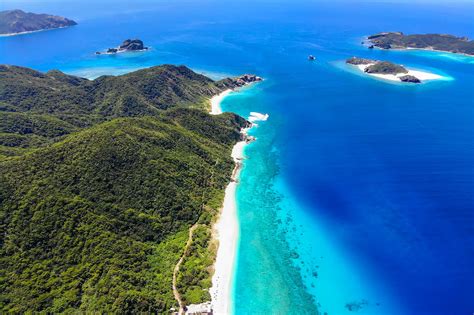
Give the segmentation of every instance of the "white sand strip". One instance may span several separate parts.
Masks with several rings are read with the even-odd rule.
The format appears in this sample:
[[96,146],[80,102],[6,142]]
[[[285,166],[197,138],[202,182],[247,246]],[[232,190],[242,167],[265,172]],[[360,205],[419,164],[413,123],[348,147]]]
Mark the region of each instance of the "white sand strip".
[[[368,74],[368,75],[383,79],[392,81],[401,82],[400,77],[406,75],[410,75],[414,76],[420,80],[420,81],[437,80],[442,79],[445,77],[439,75],[427,72],[409,69],[407,67],[408,73],[399,73],[395,75],[393,74],[381,74],[365,73]],[[374,64],[367,64],[365,65],[357,65],[357,66],[363,73],[364,72],[366,68]]]
[[417,70],[407,69],[408,71],[408,75],[412,75],[416,77],[422,81],[431,80],[436,80],[443,79],[443,76],[442,76],[432,73],[420,71]]
[[212,97],[210,101],[211,103],[211,109],[210,114],[213,115],[217,115],[222,113],[221,105],[220,105],[223,99],[233,91],[230,89],[228,89],[219,94]]
[[[237,248],[239,236],[239,225],[237,211],[236,191],[238,183],[238,179],[244,157],[244,149],[249,141],[240,141],[234,145],[231,155],[234,161],[235,165],[231,181],[226,188],[223,206],[217,222],[214,227],[214,235],[218,242],[218,248],[212,281],[212,286],[210,290],[212,310],[214,315],[227,315],[232,313],[232,296],[233,278],[236,261]],[[229,89],[215,96],[211,100],[211,110],[210,114],[216,115],[222,113],[220,103],[233,90]],[[263,121],[268,119],[269,115],[255,112],[251,112],[248,121]],[[243,129],[241,133],[246,135],[249,129]]]
[[232,156],[236,164],[233,175],[233,179],[228,185],[225,191],[224,204],[218,221],[215,226],[216,234],[219,244],[215,265],[215,272],[212,279],[212,286],[210,290],[213,313],[217,315],[224,315],[231,314],[232,302],[232,283],[235,265],[239,231],[237,212],[236,194],[237,184],[236,180],[240,169],[240,165],[246,141],[241,141],[234,146],[232,152]]
[[[223,314],[230,314],[232,306],[232,278],[236,261],[236,256],[239,230],[237,213],[236,192],[237,184],[236,179],[241,166],[240,160],[243,159],[243,153],[246,142],[241,141],[234,145],[231,155],[235,163],[235,167],[232,175],[232,179],[226,188],[223,206],[217,222],[214,227],[214,236],[218,242],[218,249],[216,259],[214,266],[214,274],[212,278],[212,287],[210,288],[211,302],[213,313],[217,315]],[[233,90],[229,89],[211,98],[211,110],[210,114],[215,115],[222,113],[220,103]]]
[[70,27],[75,25],[70,25],[72,26],[65,26],[53,28],[43,29],[32,31],[27,31],[14,33],[10,33],[0,34],[0,37],[9,37],[13,36],[22,35],[28,34],[41,32],[54,30],[57,29],[61,29]]

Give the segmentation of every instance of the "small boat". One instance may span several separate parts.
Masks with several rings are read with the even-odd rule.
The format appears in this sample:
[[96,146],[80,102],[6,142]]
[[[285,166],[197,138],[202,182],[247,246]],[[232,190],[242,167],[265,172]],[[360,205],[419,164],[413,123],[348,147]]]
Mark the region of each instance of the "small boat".
[[312,56],[314,55],[309,55],[308,58],[309,61],[313,61],[316,60],[316,57]]

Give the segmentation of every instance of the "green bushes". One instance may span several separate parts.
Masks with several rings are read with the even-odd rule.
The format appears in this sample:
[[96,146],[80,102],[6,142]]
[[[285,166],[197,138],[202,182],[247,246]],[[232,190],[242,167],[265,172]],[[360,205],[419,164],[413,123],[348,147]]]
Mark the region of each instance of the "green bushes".
[[211,286],[211,270],[215,254],[210,244],[211,236],[211,226],[199,225],[194,232],[193,236],[193,240],[188,253],[182,263],[179,272],[177,280],[178,289],[182,295],[182,298],[185,304],[194,304],[209,301],[211,297],[210,296],[209,289]]
[[[71,135],[59,142],[17,157],[3,159],[0,163],[1,246],[0,309],[4,311],[22,312],[29,311],[65,312],[72,310],[91,311],[136,311],[153,312],[164,311],[174,305],[171,290],[172,270],[182,252],[188,227],[205,215],[207,200],[216,200],[215,194],[222,192],[229,179],[233,166],[230,154],[232,143],[215,141],[220,137],[206,137],[205,127],[198,124],[209,124],[214,132],[234,134],[234,138],[238,136],[239,120],[215,118],[205,120],[193,119],[193,115],[201,115],[196,110],[186,110],[164,118],[121,118],[92,127]],[[197,229],[191,256],[186,259],[179,283],[183,285],[186,300],[196,301],[208,298],[209,276],[208,266],[212,263],[212,256],[208,250],[209,228]],[[181,125],[182,121],[188,121],[189,129]]]
[[184,67],[167,66],[155,67],[116,77],[102,77],[91,81],[53,71],[44,74],[30,69],[10,66],[0,66],[0,312],[35,312],[58,313],[95,312],[99,313],[130,312],[162,313],[177,305],[172,292],[172,276],[174,267],[183,253],[190,225],[200,222],[179,276],[178,285],[186,302],[193,303],[209,299],[210,271],[215,252],[210,245],[210,226],[222,201],[224,189],[230,179],[234,164],[230,156],[232,145],[241,138],[239,132],[248,122],[234,114],[211,116],[201,110],[206,106],[204,100],[222,90],[213,81]]

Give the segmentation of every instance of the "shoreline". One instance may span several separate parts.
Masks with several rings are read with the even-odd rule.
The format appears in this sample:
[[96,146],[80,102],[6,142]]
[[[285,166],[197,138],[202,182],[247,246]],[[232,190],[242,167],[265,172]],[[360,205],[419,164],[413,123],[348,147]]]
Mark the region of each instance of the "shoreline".
[[472,55],[464,53],[447,51],[434,49],[428,48],[419,48],[411,47],[407,47],[405,48],[393,48],[390,50],[403,51],[407,51],[412,50],[417,51],[427,51],[432,52],[447,53],[455,55],[469,57],[474,58],[474,55]]
[[384,51],[384,50],[387,51],[391,50],[396,51],[407,51],[412,50],[438,52],[443,53],[447,53],[455,55],[469,57],[473,57],[474,59],[474,55],[471,55],[466,53],[456,52],[444,50],[440,50],[432,48],[428,48],[408,47],[396,47],[388,49],[382,48],[379,47],[374,45],[372,41],[367,37],[369,36],[366,36],[362,38],[363,45],[367,47],[370,46],[366,44],[369,44],[374,46],[373,48]]
[[411,75],[417,78],[423,83],[427,81],[440,80],[444,79],[444,77],[440,75],[428,72],[410,69],[407,67],[408,73],[388,74],[365,73],[365,69],[374,63],[368,64],[356,65],[357,68],[362,72],[367,75],[378,78],[391,81],[403,83],[400,79],[401,76],[407,75]]
[[0,34],[0,37],[9,37],[21,35],[25,35],[27,34],[43,32],[48,31],[59,29],[69,28],[70,27],[75,25],[70,25],[72,26],[64,26],[60,27],[43,29],[32,31],[27,31],[23,32],[13,33]]
[[[231,154],[235,164],[230,181],[225,190],[225,194],[223,204],[218,218],[213,227],[213,238],[218,244],[218,248],[214,265],[214,273],[212,277],[212,285],[209,290],[211,297],[211,306],[213,314],[220,315],[232,314],[233,302],[232,298],[233,286],[233,279],[234,278],[239,238],[239,223],[237,211],[237,205],[236,192],[239,182],[239,177],[245,157],[244,151],[246,146],[256,139],[246,134],[250,129],[256,126],[255,121],[264,120],[268,120],[268,114],[263,114],[252,112],[247,120],[251,122],[249,127],[241,129],[242,140],[238,142],[233,146]],[[235,90],[228,89],[211,98],[211,106],[210,115],[217,115],[222,113],[221,103],[224,98]]]
[[[238,142],[233,146],[231,154],[235,164],[230,181],[226,188],[222,207],[218,218],[213,227],[213,239],[218,242],[218,247],[214,264],[214,273],[212,277],[212,285],[209,290],[211,297],[211,307],[214,314],[230,314],[232,311],[232,279],[236,262],[237,248],[239,233],[239,226],[237,214],[237,208],[236,191],[238,183],[238,178],[244,157],[244,149],[247,143],[245,139],[248,128],[240,130],[244,140]],[[234,90],[228,89],[211,98],[210,102],[211,106],[210,115],[217,115],[222,113],[221,102],[227,96]]]
[[228,89],[212,97],[210,101],[211,105],[210,115],[217,115],[222,113],[221,105],[220,104],[224,98],[230,94],[233,90],[232,89]]
[[232,314],[232,283],[236,262],[238,238],[239,238],[239,226],[237,214],[237,208],[236,191],[238,184],[238,177],[242,168],[242,164],[241,160],[244,159],[244,149],[247,144],[246,140],[236,143],[233,148],[231,155],[235,163],[230,182],[226,188],[223,206],[218,219],[214,226],[214,239],[218,241],[218,248],[214,265],[214,274],[212,278],[212,286],[210,290],[212,310],[214,314]]

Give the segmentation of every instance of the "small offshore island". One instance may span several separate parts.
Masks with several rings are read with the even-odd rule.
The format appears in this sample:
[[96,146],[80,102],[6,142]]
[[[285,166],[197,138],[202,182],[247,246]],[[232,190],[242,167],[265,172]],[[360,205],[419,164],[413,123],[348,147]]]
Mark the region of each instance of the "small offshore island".
[[38,14],[26,12],[19,10],[8,10],[6,11],[0,11],[0,36],[10,36],[35,32],[67,27],[77,25],[75,21],[63,17],[46,14]]
[[458,37],[446,34],[421,34],[405,35],[401,32],[384,32],[368,36],[368,41],[370,44],[369,48],[377,47],[383,49],[415,49],[432,50],[463,54],[467,55],[474,56],[474,40],[470,40],[466,37]]
[[121,45],[115,48],[109,48],[104,52],[97,51],[95,54],[97,55],[106,54],[114,54],[122,52],[137,51],[145,51],[149,49],[148,47],[144,46],[144,44],[142,40],[138,39],[126,39]]
[[346,60],[346,63],[352,65],[356,66],[363,72],[376,77],[393,81],[398,81],[408,83],[421,83],[426,80],[432,80],[441,79],[442,77],[438,75],[422,71],[410,70],[401,65],[398,65],[388,61],[382,61],[353,57]]

